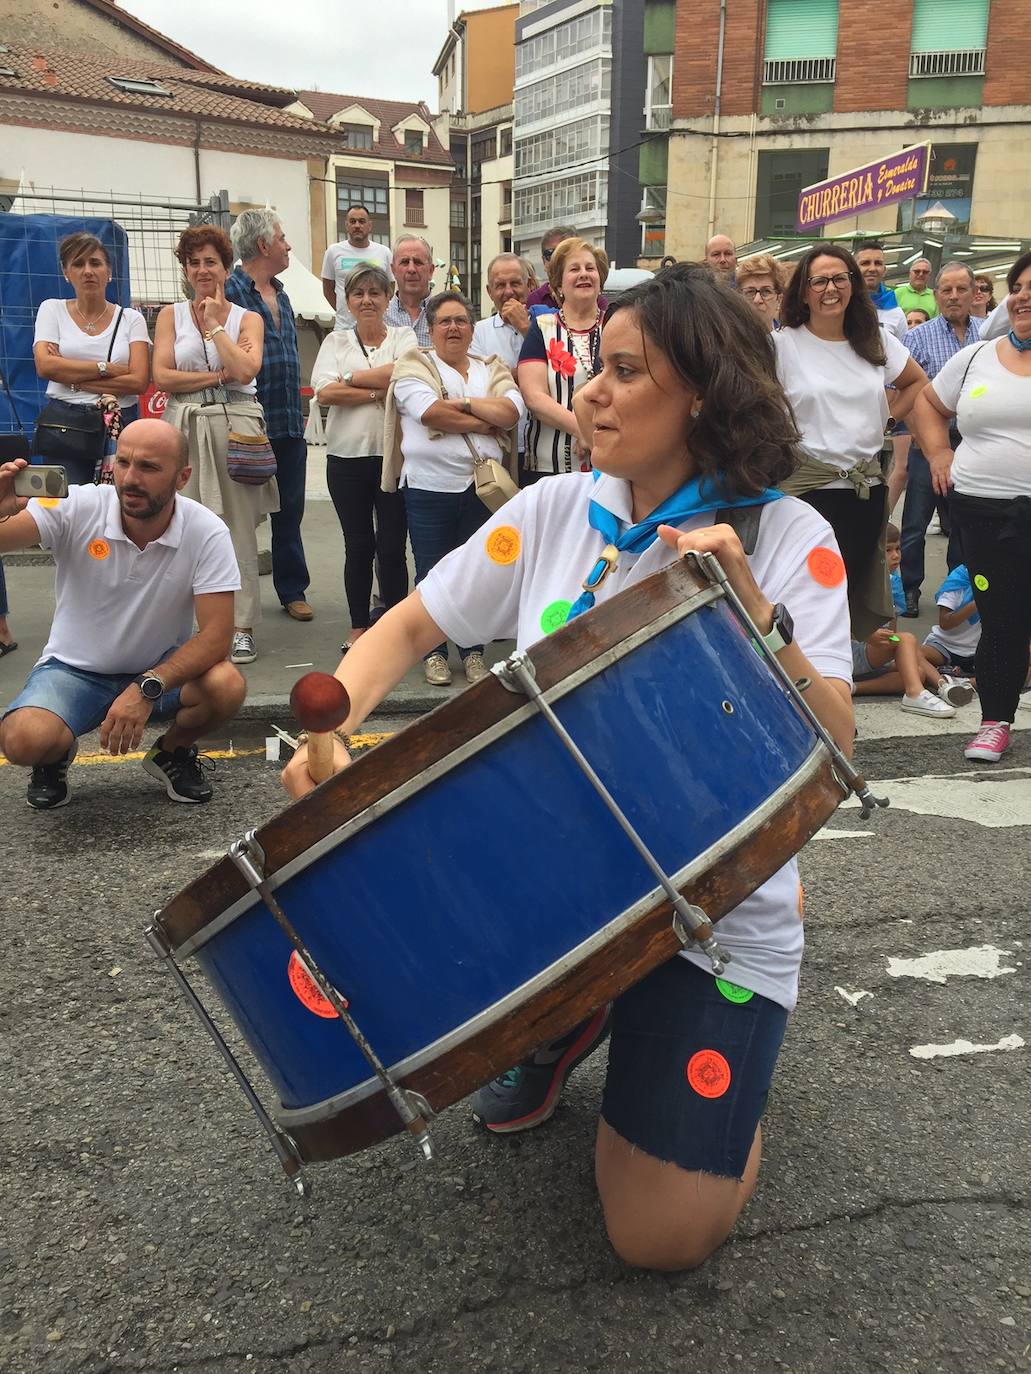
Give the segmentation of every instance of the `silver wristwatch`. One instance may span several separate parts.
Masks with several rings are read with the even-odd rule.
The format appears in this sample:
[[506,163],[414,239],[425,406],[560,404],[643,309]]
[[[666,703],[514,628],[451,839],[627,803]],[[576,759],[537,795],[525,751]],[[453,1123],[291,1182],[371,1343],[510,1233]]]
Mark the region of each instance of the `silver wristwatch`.
[[342,376],[342,380],[344,384],[349,386],[353,385],[353,371],[347,371]]

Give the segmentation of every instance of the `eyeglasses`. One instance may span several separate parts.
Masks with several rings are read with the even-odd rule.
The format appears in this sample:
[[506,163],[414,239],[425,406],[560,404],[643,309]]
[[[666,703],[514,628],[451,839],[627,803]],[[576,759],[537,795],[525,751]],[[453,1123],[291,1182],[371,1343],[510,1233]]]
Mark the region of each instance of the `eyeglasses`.
[[542,258],[544,263],[548,263],[554,254],[555,248],[549,247],[547,248],[542,248]]
[[851,284],[851,277],[847,274],[837,274],[832,277],[822,276],[808,277],[808,286],[819,292],[825,292],[831,286],[840,291]]
[[753,301],[757,296],[765,301],[773,297],[777,294],[774,288],[768,287],[762,287],[758,288],[750,287],[742,287],[741,294]]
[[438,317],[434,322],[434,327],[439,327],[445,330],[455,329],[459,330],[472,327],[467,317],[448,317],[442,318]]

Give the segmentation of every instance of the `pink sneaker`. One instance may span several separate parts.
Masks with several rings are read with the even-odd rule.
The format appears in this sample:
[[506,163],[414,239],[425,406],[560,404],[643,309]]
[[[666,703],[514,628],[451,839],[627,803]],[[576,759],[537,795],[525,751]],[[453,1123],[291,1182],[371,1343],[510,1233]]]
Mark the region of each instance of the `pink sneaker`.
[[976,735],[964,751],[966,759],[994,762],[998,762],[1010,744],[1010,724],[1003,722],[983,721]]

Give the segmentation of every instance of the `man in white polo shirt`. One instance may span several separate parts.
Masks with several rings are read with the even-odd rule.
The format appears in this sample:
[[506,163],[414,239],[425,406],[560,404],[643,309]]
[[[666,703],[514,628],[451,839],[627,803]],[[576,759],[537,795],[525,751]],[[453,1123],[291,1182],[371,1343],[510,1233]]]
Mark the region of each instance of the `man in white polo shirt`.
[[242,674],[226,660],[232,640],[234,593],[241,583],[227,526],[203,506],[179,494],[190,476],[186,438],[164,422],[144,418],[125,427],[117,444],[114,485],[73,487],[65,501],[27,500],[14,494],[15,473],[26,466],[24,459],[0,465],[0,553],[41,544],[52,551],[57,568],[55,613],[48,641],[23,690],[7,708],[0,729],[0,749],[12,764],[32,767],[26,802],[37,810],[54,809],[68,801],[67,771],[81,735],[99,727],[101,746],[114,755],[137,749],[149,719],[171,722],[143,760],[143,768],[162,783],[172,801],[206,803],[213,795],[198,758],[196,739],[235,714],[247,691]]

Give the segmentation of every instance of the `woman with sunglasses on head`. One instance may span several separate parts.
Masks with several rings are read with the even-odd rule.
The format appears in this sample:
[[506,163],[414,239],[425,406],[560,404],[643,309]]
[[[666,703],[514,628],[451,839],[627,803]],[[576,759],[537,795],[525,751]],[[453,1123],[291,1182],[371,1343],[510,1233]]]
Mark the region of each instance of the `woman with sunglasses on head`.
[[[854,638],[864,640],[894,615],[884,552],[884,533],[889,513],[881,457],[887,421],[905,417],[927,378],[901,342],[879,326],[876,312],[851,253],[832,243],[819,243],[807,250],[786,290],[781,309],[781,329],[773,335],[778,374],[801,432],[802,464],[782,487],[815,507],[831,523],[845,563]],[[890,408],[886,387],[894,387]]]
[[[336,670],[352,701],[344,729],[352,732],[415,661],[446,634],[460,641],[512,637],[524,649],[578,610],[570,603],[610,542],[620,551],[593,594],[600,603],[692,551],[715,553],[760,632],[772,637],[786,610],[795,624],[774,651],[792,679],[808,678],[807,702],[844,749],[850,750],[854,727],[850,690],[851,662],[843,571],[829,525],[815,510],[774,490],[795,467],[797,434],[776,375],[767,337],[751,307],[704,271],[686,265],[666,270],[616,300],[603,331],[600,372],[582,391],[591,419],[595,471],[557,476],[521,491],[359,641]],[[627,1263],[662,1271],[695,1267],[722,1244],[756,1185],[761,1153],[760,1122],[789,1012],[795,1003],[803,942],[796,863],[792,860],[719,923],[719,939],[731,952],[734,984],[717,984],[706,956],[694,947],[661,966],[614,1003],[608,1071],[595,1147],[595,1178],[611,1243]],[[549,1119],[569,1071],[604,1040],[610,1019],[604,1011],[482,1089],[472,1099],[474,1118],[494,1135],[529,1129]],[[724,1090],[705,1096],[683,1067],[704,1047],[725,1062]],[[730,524],[713,524],[717,511],[760,507],[749,555]],[[303,745],[283,772],[284,786],[296,798],[313,788]],[[337,767],[346,766],[346,750],[338,744]]]

